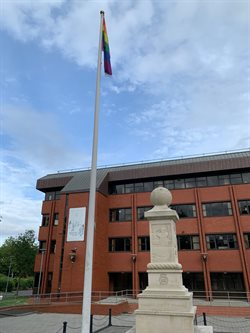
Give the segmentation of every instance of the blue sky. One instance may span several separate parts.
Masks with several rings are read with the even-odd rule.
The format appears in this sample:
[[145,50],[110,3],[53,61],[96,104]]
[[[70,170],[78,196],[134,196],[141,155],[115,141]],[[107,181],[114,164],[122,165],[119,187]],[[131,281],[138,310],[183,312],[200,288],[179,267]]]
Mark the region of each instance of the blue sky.
[[248,0],[186,1],[151,0],[103,1],[29,0],[23,1],[1,0],[0,11],[0,54],[1,160],[0,235],[0,244],[5,238],[31,228],[37,232],[41,221],[41,203],[44,195],[34,189],[37,179],[47,174],[63,170],[90,166],[91,155],[98,39],[99,31],[100,10],[104,9],[110,45],[113,77],[102,77],[99,134],[98,165],[106,165],[249,148],[250,144],[250,98],[249,94],[250,34],[250,6]]

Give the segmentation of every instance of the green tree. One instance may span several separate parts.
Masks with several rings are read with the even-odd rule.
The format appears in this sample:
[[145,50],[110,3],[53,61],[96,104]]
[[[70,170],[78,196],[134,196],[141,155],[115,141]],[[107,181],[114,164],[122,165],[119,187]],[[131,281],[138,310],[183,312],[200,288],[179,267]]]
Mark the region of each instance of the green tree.
[[37,252],[38,248],[35,242],[35,234],[33,230],[28,230],[21,234],[16,237],[9,237],[3,244],[0,248],[0,273],[8,275],[10,266],[11,263],[11,270],[17,278],[32,276],[33,275],[34,267],[35,256]]

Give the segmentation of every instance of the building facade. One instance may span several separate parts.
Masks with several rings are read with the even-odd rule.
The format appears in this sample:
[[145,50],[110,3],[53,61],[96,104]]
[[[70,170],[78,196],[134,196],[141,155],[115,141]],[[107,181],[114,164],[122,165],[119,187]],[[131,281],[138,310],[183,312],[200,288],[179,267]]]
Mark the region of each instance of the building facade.
[[[128,289],[136,293],[147,286],[146,266],[150,261],[150,245],[148,221],[144,220],[144,212],[151,208],[150,193],[155,187],[164,186],[170,190],[173,197],[172,208],[176,210],[180,218],[176,225],[179,261],[183,267],[183,284],[190,290],[198,293],[199,291],[216,292],[228,291],[233,292],[250,292],[250,151],[233,153],[114,167],[98,169],[97,176],[93,270],[93,291],[116,291]],[[85,258],[90,170],[79,171],[51,174],[37,180],[37,189],[45,193],[42,209],[41,225],[39,229],[39,250],[35,264],[35,287],[39,287],[39,293],[49,293],[83,291]]]

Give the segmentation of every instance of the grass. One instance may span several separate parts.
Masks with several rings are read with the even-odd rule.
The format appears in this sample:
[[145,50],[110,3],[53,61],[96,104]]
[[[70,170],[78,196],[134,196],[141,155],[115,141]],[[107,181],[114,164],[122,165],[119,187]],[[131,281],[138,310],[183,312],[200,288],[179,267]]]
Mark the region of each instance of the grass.
[[5,299],[5,295],[1,301],[0,299],[0,308],[3,307],[13,306],[20,305],[28,304],[28,298],[30,297],[24,296],[16,296],[12,295],[14,296],[7,296]]

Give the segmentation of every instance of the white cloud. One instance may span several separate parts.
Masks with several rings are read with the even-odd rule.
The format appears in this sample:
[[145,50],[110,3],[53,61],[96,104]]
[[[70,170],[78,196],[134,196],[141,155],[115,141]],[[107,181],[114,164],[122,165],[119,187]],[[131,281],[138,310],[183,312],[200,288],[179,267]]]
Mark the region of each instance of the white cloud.
[[[115,1],[48,1],[4,1],[0,13],[0,29],[7,31],[10,35],[24,43],[32,41],[40,44],[43,48],[60,51],[63,56],[83,67],[92,68],[96,67],[100,3],[105,11],[110,44],[114,77],[107,86],[111,92],[117,95],[139,91],[152,97],[155,102],[148,103],[144,108],[130,114],[126,108],[130,133],[136,141],[135,135],[145,142],[155,141],[152,158],[156,158],[250,147],[250,128],[249,65],[250,53],[249,40],[250,22],[248,1]],[[89,156],[81,154],[68,145],[71,139],[58,118],[50,113],[8,106],[3,112],[3,128],[8,148],[1,152],[2,156],[4,175],[3,184],[5,209],[3,215],[4,223],[0,224],[2,234],[6,234],[18,224],[33,225],[33,217],[39,218],[40,200],[30,199],[27,193],[39,177],[45,173],[59,169],[82,165],[89,162]],[[70,115],[80,111],[74,100],[68,102]],[[108,114],[118,114],[111,102],[104,106]],[[14,77],[6,76],[5,86],[16,83]],[[103,151],[101,159],[112,159],[111,154]],[[23,218],[22,211],[28,207],[27,215]],[[13,167],[18,164],[17,170]]]

